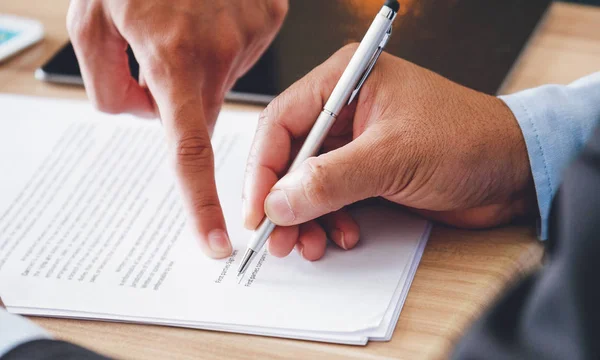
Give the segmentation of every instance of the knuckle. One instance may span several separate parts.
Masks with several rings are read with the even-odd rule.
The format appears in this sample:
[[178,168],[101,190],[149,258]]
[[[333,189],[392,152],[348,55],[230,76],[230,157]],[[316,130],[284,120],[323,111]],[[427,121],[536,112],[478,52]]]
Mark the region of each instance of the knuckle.
[[289,97],[287,93],[281,95],[276,98],[264,109],[259,118],[259,123],[257,129],[259,131],[264,132],[268,127],[273,125],[282,127],[286,128],[284,124],[285,120],[281,115],[283,112]]
[[74,15],[72,11],[69,11],[69,15],[67,17],[67,29],[70,39],[75,43],[79,43],[84,40],[89,38],[93,30],[93,26],[91,26],[91,21]]
[[269,0],[265,1],[261,1],[260,6],[254,16],[247,17],[244,28],[246,43],[250,43],[258,38],[269,37],[274,34],[283,22],[288,10],[288,0]]
[[251,43],[252,34],[257,31],[250,28],[245,32],[231,29],[237,29],[239,25],[234,18],[224,17],[221,21],[219,28],[224,30],[220,31],[213,36],[207,39],[204,48],[203,54],[207,61],[213,65],[215,69],[226,70],[227,72],[233,63],[245,47]]
[[[258,159],[259,148],[257,143],[253,143],[249,152],[246,164],[244,175],[244,184],[255,175],[258,164],[257,157]],[[246,189],[244,185],[243,198],[246,194]]]
[[[148,16],[152,16],[153,23],[159,28],[161,27],[156,21],[159,17],[154,16],[145,9],[144,10],[140,9],[139,2],[136,5],[136,1],[126,1],[114,2],[113,0],[112,4],[112,21],[116,26],[124,37],[133,41],[139,41],[143,39],[143,37],[152,33],[151,29],[147,27]],[[164,31],[164,28],[159,31]]]
[[340,67],[345,68],[347,64],[348,64],[352,57],[356,52],[359,46],[359,43],[350,43],[345,45],[334,54],[334,55],[329,59],[338,65],[335,67]]
[[[141,35],[140,34],[139,25],[140,21],[137,19],[133,19],[128,16],[128,11],[126,11],[121,17],[118,21],[118,27],[119,31],[125,39],[126,38],[129,42],[136,43],[141,43],[145,44]],[[117,19],[114,20],[117,21]]]
[[212,60],[217,64],[229,68],[234,61],[237,57],[241,50],[244,46],[244,41],[239,33],[233,32],[226,37],[226,38],[214,45],[214,52],[212,52]]
[[91,98],[93,104],[99,111],[110,114],[118,114],[127,111],[126,104],[123,99],[115,97],[105,97],[98,94],[94,94]]
[[[151,56],[144,59],[140,59],[140,65],[143,61],[144,74],[146,81],[152,82],[156,83],[159,79],[161,80],[166,79],[172,71],[167,63],[163,61],[157,56]],[[158,82],[162,85],[165,83]]]
[[97,99],[93,99],[92,102],[95,108],[102,112],[110,114],[116,114],[119,112],[111,105],[113,104],[107,104],[106,102],[100,101]]
[[102,10],[98,5],[93,5],[88,8],[80,1],[73,1],[69,7],[66,19],[66,25],[69,36],[72,41],[77,44],[92,38],[94,32],[98,31],[99,27],[97,23],[102,16]]
[[[288,128],[290,119],[285,115],[296,107],[306,105],[303,101],[303,89],[305,88],[316,89],[316,87],[309,87],[311,82],[310,77],[305,77],[294,84],[270,102],[261,114],[259,123],[266,128],[268,125],[274,125]],[[313,103],[323,105],[321,101],[318,97],[318,92],[311,92],[312,98],[308,101],[312,101]]]
[[105,88],[92,77],[92,84],[85,84],[87,90],[90,96],[89,96],[94,106],[100,111],[111,114],[118,114],[127,112],[131,110],[131,105],[128,100],[129,96],[128,95],[131,89],[131,82],[124,86],[118,86],[114,88]]
[[276,98],[268,104],[266,108],[262,110],[260,114],[259,115],[257,131],[256,130],[257,133],[263,129],[265,127],[269,120],[269,115],[271,111],[272,103],[278,101],[277,98]]
[[211,144],[207,136],[203,133],[194,131],[184,134],[176,143],[175,148],[176,164],[179,170],[186,173],[202,173],[208,171],[212,171],[214,160],[214,158]]
[[93,104],[96,108],[102,112],[113,114],[118,114],[128,112],[132,110],[131,103],[128,101],[130,97],[129,96],[131,90],[132,82],[128,82],[125,86],[107,87],[103,87],[101,83],[98,83],[95,76],[91,76],[91,84],[85,84],[86,89]]
[[344,45],[338,52],[339,54],[349,58],[350,57],[355,53],[358,48],[359,44],[360,43],[355,42]]
[[257,130],[261,130],[265,128],[269,122],[270,122],[274,119],[276,119],[280,109],[282,105],[283,98],[287,95],[283,94],[277,97],[270,102],[264,110],[260,113],[259,118],[258,126]]
[[173,63],[180,66],[186,66],[191,65],[198,60],[201,54],[198,45],[182,36],[178,31],[175,35],[171,35],[169,40],[161,43],[160,60],[158,61],[163,61],[168,59],[168,63]]
[[222,210],[217,197],[214,194],[205,192],[194,194],[191,205],[191,209],[195,215],[198,215],[200,219],[205,219],[211,216],[213,217],[217,215],[220,215]]
[[268,13],[273,22],[277,24],[281,24],[285,18],[287,14],[289,6],[288,0],[271,0],[268,5]]
[[325,206],[327,209],[334,210],[333,204],[330,202],[331,188],[328,173],[326,166],[316,158],[310,158],[304,163],[308,171],[308,176],[303,177],[302,185],[305,195],[312,207],[319,208]]
[[202,78],[209,84],[218,84],[227,75],[235,60],[240,53],[244,42],[238,34],[230,34],[226,36],[217,36],[217,39],[209,40],[202,44],[182,33],[187,30],[177,30],[172,34],[150,45],[153,53],[147,61],[148,72],[154,78],[168,79],[181,76],[183,70],[190,75],[202,74]]
[[249,152],[247,162],[247,170],[253,169],[256,166],[258,157],[260,144],[258,139],[262,139],[266,129],[266,123],[261,118],[258,124],[255,132],[254,139]]
[[[148,62],[147,66],[159,69],[163,71],[166,69],[193,71],[199,70],[198,61],[210,51],[201,51],[206,48],[207,44],[203,44],[190,35],[194,33],[195,29],[195,24],[191,23],[190,19],[183,17],[160,31],[147,34],[141,33],[139,29],[135,28],[137,22],[130,22],[122,26],[126,29],[123,31],[132,35],[127,36],[134,39],[139,38],[137,42],[143,45],[144,57],[140,60]],[[134,28],[128,29],[127,26],[133,26]]]

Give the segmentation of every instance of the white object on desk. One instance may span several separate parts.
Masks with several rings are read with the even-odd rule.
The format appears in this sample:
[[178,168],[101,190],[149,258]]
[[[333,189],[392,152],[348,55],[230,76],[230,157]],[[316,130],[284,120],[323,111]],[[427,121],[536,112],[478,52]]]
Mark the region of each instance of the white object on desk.
[[42,24],[35,20],[15,16],[0,14],[0,62],[14,55],[32,45],[40,41],[44,35],[44,30]]
[[272,257],[265,250],[242,284],[237,284],[235,272],[250,232],[241,226],[241,192],[245,166],[259,116],[257,112],[222,111],[213,135],[217,188],[235,253],[227,260],[212,260],[203,255],[192,231],[187,228],[182,206],[175,188],[174,173],[169,165],[163,130],[159,122],[139,119],[127,115],[111,116],[95,111],[89,103],[0,95],[0,172],[2,179],[0,190],[0,292],[8,311],[22,314],[146,323],[352,344],[365,344],[370,340],[390,340],[429,234],[430,223],[395,207],[371,204],[352,208],[353,215],[361,227],[361,242],[352,251],[345,251],[332,244],[321,261],[307,262],[296,252],[283,259]]

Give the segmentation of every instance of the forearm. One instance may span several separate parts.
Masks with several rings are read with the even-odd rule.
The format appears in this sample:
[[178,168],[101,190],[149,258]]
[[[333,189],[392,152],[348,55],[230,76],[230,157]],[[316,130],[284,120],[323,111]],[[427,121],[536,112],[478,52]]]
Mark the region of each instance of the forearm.
[[600,119],[600,72],[583,78],[567,86],[549,85],[527,90],[510,95],[500,97],[509,107],[515,116],[521,128],[525,140],[536,191],[538,206],[540,214],[540,239],[546,239],[551,201],[561,182],[564,169],[578,154],[592,133],[594,127]]
[[28,320],[17,315],[10,314],[0,307],[0,358],[18,346],[31,341],[42,339],[47,339],[51,338],[49,334],[41,328]]
[[595,274],[600,271],[600,264],[597,260],[600,249],[598,238],[600,231],[600,154],[600,126],[574,163],[570,165],[565,175],[558,194],[553,201],[545,264],[541,270],[526,277],[510,290],[489,310],[474,325],[458,345],[453,359],[597,359],[600,348],[597,338],[600,331],[600,312],[598,308],[600,297]]

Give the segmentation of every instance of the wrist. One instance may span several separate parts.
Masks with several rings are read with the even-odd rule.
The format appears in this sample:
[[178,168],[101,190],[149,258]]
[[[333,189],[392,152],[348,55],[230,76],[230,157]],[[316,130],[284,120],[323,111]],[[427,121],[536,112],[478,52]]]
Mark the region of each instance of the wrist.
[[523,134],[516,118],[511,109],[507,106],[505,102],[499,98],[493,97],[497,105],[496,110],[498,115],[506,125],[507,136],[511,140],[505,150],[508,155],[508,170],[509,178],[507,179],[509,183],[507,199],[514,217],[527,218],[539,216],[534,182],[525,140]]

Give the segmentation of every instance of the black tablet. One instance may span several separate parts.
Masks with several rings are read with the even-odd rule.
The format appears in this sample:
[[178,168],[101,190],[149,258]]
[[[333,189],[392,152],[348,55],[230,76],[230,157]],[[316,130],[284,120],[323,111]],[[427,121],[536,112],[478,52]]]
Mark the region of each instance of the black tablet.
[[[491,94],[496,93],[550,4],[551,0],[402,0],[400,14],[395,22],[392,36],[385,51],[411,61],[466,86]],[[281,31],[262,57],[250,71],[237,82],[226,98],[233,100],[266,103],[346,44],[360,41],[383,2],[363,0],[290,0],[290,9]],[[82,84],[78,65],[71,45],[67,44],[49,61],[36,72],[36,77],[43,80],[65,83]],[[133,54],[129,51],[132,76],[137,77],[138,67]]]

